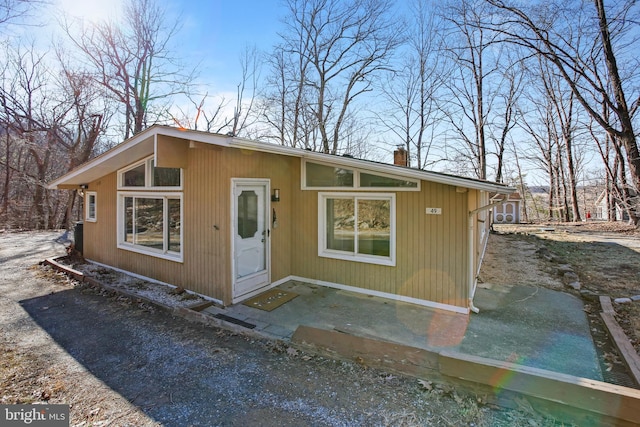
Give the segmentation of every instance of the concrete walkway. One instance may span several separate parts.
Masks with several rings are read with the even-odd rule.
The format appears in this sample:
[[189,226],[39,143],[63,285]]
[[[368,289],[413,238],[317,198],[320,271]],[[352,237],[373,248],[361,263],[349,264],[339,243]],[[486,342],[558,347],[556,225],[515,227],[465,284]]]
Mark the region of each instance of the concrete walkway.
[[402,344],[432,351],[455,350],[466,354],[484,357],[601,381],[602,377],[595,348],[581,301],[571,295],[542,288],[524,286],[502,287],[495,289],[477,289],[475,303],[481,312],[477,314],[466,315],[294,281],[289,281],[278,288],[298,293],[298,297],[269,312],[239,304],[228,308],[209,307],[203,312],[212,315],[222,315],[255,326],[254,330],[269,337],[289,340],[299,325],[342,332],[357,336]]

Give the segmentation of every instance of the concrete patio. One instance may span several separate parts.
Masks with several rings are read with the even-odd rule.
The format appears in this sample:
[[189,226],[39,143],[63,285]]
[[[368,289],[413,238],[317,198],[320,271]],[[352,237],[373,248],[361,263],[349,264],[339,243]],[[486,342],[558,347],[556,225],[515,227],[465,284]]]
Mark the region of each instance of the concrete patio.
[[209,307],[203,313],[245,323],[255,331],[271,338],[289,340],[300,325],[418,348],[435,352],[450,350],[465,354],[601,381],[602,376],[588,322],[580,300],[568,294],[537,287],[525,286],[502,287],[495,289],[478,288],[474,304],[481,310],[478,314],[467,315],[295,281],[289,281],[278,288],[297,293],[298,297],[269,312],[239,304],[227,308]]

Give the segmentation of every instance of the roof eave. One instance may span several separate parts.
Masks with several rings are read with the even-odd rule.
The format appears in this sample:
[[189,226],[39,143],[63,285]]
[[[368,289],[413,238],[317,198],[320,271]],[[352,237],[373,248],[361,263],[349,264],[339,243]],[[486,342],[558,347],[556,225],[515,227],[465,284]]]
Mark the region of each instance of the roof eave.
[[50,189],[75,188],[123,167],[127,164],[140,158],[153,154],[155,150],[155,142],[157,135],[168,136],[201,142],[223,146],[228,145],[227,142],[230,138],[217,134],[187,130],[159,125],[154,125],[149,128],[137,134],[98,156],[50,182],[46,187]]
[[158,125],[154,125],[86,163],[49,183],[46,188],[52,189],[77,187],[121,168],[134,157],[139,158],[153,154],[157,135],[168,136],[225,147],[232,147],[290,156],[324,162],[330,162],[341,166],[357,168],[375,172],[391,174],[403,177],[423,180],[460,187],[504,194],[509,194],[515,192],[514,188],[501,184],[427,171],[387,164],[371,162],[359,159],[331,155],[241,138]]

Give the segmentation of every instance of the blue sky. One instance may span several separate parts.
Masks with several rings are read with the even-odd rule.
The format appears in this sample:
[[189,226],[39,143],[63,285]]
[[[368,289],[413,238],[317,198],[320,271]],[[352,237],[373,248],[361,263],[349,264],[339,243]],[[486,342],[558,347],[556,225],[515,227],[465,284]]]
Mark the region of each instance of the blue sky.
[[[163,0],[159,3],[165,8],[169,17],[181,16],[181,27],[174,43],[186,67],[200,64],[200,74],[204,84],[211,87],[209,93],[226,92],[234,92],[236,86],[240,81],[240,57],[246,46],[255,46],[262,51],[269,51],[277,39],[277,32],[283,28],[282,17],[286,10],[281,1],[275,0],[258,1],[254,0]],[[58,11],[90,21],[95,21],[110,17],[117,20],[117,12],[123,0],[55,0],[53,7]]]
[[202,61],[203,73],[215,77],[214,82],[233,89],[240,80],[240,57],[246,46],[255,46],[262,51],[269,51],[277,39],[277,32],[282,29],[281,17],[285,12],[280,2],[242,0],[230,1],[208,0],[197,0],[192,3],[175,1],[176,7],[183,7],[184,25],[179,35],[188,43],[185,47],[194,54],[193,60]]

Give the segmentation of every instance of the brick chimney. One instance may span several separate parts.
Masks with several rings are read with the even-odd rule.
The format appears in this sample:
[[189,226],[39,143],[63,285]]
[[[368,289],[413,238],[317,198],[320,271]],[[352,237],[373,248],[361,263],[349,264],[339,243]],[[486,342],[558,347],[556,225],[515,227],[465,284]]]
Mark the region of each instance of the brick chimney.
[[394,165],[404,166],[408,166],[408,160],[407,151],[402,146],[398,146],[398,149],[394,151]]

